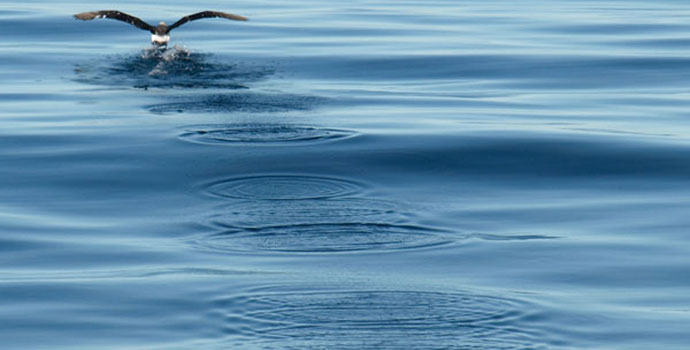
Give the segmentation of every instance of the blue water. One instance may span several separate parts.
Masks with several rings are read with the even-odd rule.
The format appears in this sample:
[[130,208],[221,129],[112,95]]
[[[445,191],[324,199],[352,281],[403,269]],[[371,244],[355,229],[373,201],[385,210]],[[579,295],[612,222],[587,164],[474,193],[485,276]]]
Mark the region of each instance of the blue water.
[[[156,6],[137,1],[75,3],[38,1],[0,2],[0,348],[4,350],[358,349],[688,349],[690,337],[690,5],[687,1],[447,1],[235,1],[231,3],[171,1]],[[148,49],[150,34],[114,20],[77,21],[70,17],[76,12],[116,8],[155,23],[209,8],[249,16],[249,23],[212,19],[189,23],[173,31],[171,47],[163,54]]]

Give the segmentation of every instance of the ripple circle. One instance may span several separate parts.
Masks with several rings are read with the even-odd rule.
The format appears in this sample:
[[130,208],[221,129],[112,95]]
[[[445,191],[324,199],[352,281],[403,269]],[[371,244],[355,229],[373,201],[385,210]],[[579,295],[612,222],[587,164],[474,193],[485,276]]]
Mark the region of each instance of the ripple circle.
[[219,197],[258,200],[291,200],[324,199],[350,195],[360,191],[360,186],[352,182],[344,180],[324,177],[292,175],[269,175],[265,176],[257,176],[229,179],[209,185],[208,192]]
[[390,251],[414,249],[418,249],[443,245],[451,243],[440,231],[419,226],[411,225],[401,225],[378,223],[319,223],[317,224],[303,224],[271,226],[252,228],[241,228],[233,229],[196,239],[195,243],[203,248],[221,251],[297,253],[326,253],[376,251]]
[[530,336],[526,330],[520,328],[520,318],[525,315],[526,305],[516,300],[473,294],[414,291],[315,291],[317,292],[265,293],[223,301],[234,307],[226,313],[226,321],[231,327],[237,324],[250,324],[245,335],[268,339],[290,340],[291,345],[307,345],[311,348],[344,348],[348,349],[375,348],[395,349],[402,348],[427,349],[518,349],[533,348],[539,341]]
[[249,92],[240,92],[236,88],[235,93],[217,94],[205,96],[196,96],[193,100],[188,97],[182,97],[181,101],[157,104],[146,106],[149,111],[160,114],[175,113],[227,113],[231,112],[264,113],[280,112],[301,111],[309,110],[320,104],[324,103],[324,98],[309,96],[303,96],[288,94],[269,94]]
[[270,223],[274,225],[306,224],[349,223],[373,222],[398,223],[405,221],[406,215],[399,212],[396,204],[386,201],[361,198],[342,198],[340,199],[316,200],[302,200],[298,201],[288,200],[264,201],[243,201],[222,207],[222,213],[213,217],[212,221],[217,225],[223,227],[235,227],[252,228]]
[[187,127],[180,137],[183,140],[196,143],[216,145],[261,144],[276,144],[293,145],[326,141],[348,138],[356,135],[354,131],[326,128],[322,128],[311,126],[289,125],[249,124],[247,125],[200,125]]

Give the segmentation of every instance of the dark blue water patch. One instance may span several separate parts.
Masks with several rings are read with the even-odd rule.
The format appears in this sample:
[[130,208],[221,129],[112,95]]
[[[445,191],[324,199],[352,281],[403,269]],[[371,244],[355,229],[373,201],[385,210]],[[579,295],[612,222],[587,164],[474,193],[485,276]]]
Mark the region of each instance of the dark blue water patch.
[[78,64],[74,69],[76,76],[75,81],[92,85],[125,86],[146,89],[150,88],[205,89],[244,89],[248,88],[247,84],[261,80],[273,74],[274,68],[266,66],[252,66],[239,63],[229,63],[215,62],[213,56],[209,54],[192,52],[184,48],[176,46],[166,49],[149,48],[137,54],[129,55],[112,56],[97,61]]
[[353,195],[361,191],[362,186],[355,182],[349,180],[327,177],[299,175],[257,175],[251,176],[221,180],[206,186],[206,192],[211,195],[222,198],[250,199],[255,200],[307,200],[332,198]]
[[246,91],[237,91],[231,93],[215,94],[196,96],[185,95],[176,97],[177,102],[171,102],[149,105],[144,107],[153,113],[161,114],[178,113],[232,113],[236,112],[253,113],[272,113],[310,110],[324,103],[328,100],[322,97],[284,93],[265,93]]
[[[687,145],[682,143],[666,142],[662,139],[642,139],[632,136],[565,134],[522,134],[491,132],[480,134],[419,136],[415,138],[404,137],[405,142],[396,143],[398,152],[392,156],[383,157],[380,152],[358,152],[356,158],[357,164],[373,169],[386,169],[390,172],[436,169],[435,175],[464,176],[479,176],[485,179],[506,177],[516,181],[533,181],[536,177],[555,181],[565,179],[618,180],[627,179],[648,180],[652,178],[675,180],[687,179],[690,174],[690,153]],[[416,162],[405,161],[403,157],[405,151],[418,153]],[[374,145],[363,143],[359,145],[349,145],[360,149],[377,150]],[[355,161],[353,157],[341,161]],[[333,151],[333,157],[339,156]]]
[[219,309],[224,311],[224,320],[229,340],[238,335],[248,340],[250,344],[269,347],[275,345],[288,349],[507,349],[544,349],[545,344],[535,331],[521,324],[523,319],[534,312],[529,310],[529,304],[513,299],[469,293],[454,293],[408,290],[325,290],[316,288],[309,291],[274,291],[268,290],[219,300],[217,304]]
[[410,224],[332,222],[330,223],[317,223],[264,226],[253,228],[228,228],[221,232],[192,238],[189,242],[197,248],[219,252],[277,253],[325,254],[356,252],[388,252],[436,247],[453,243],[454,241],[446,231]]
[[279,145],[283,146],[311,144],[349,138],[357,135],[356,131],[304,125],[282,124],[209,124],[188,126],[184,128],[184,132],[179,137],[183,140],[203,144],[232,146],[233,145]]
[[514,140],[514,141],[490,143],[483,146],[471,147],[464,152],[462,163],[466,166],[476,161],[483,163],[485,172],[491,168],[499,168],[508,173],[530,173],[534,175],[580,177],[685,177],[690,175],[690,165],[686,148],[682,146],[673,146],[636,144],[597,143],[549,140]]
[[[12,238],[0,238],[0,252],[5,254],[12,253],[24,252],[32,250],[37,250],[42,248],[46,248],[49,244],[45,243],[28,240]],[[4,231],[6,229],[4,227],[0,227],[0,230]]]

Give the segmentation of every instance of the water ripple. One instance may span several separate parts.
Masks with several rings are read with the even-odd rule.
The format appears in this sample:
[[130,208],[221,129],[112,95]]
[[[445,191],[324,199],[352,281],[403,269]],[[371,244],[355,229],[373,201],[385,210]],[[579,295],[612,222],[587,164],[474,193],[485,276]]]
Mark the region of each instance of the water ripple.
[[275,200],[265,201],[243,201],[220,207],[220,213],[211,217],[210,222],[218,231],[209,235],[204,235],[194,238],[192,243],[205,249],[229,252],[237,251],[246,252],[325,253],[379,251],[391,251],[426,248],[449,244],[454,241],[447,232],[437,229],[409,223],[408,215],[399,211],[399,205],[386,201],[363,198],[337,198],[330,199]]
[[242,92],[238,91],[234,93],[216,94],[197,96],[190,98],[187,95],[179,97],[180,101],[163,103],[146,106],[145,108],[154,113],[160,114],[175,113],[215,113],[246,112],[251,113],[264,112],[268,113],[310,110],[326,99],[314,96],[301,95],[278,93],[259,93],[244,91]]
[[379,200],[359,198],[346,198],[342,199],[318,200],[302,200],[298,201],[290,200],[266,201],[257,202],[247,201],[236,203],[223,207],[221,213],[213,217],[212,220],[216,226],[231,228],[235,227],[254,228],[269,223],[273,225],[305,224],[354,223],[370,222],[389,223],[403,222],[406,216],[398,211],[399,206],[391,202]]
[[261,342],[278,341],[293,348],[328,348],[357,349],[366,348],[389,349],[407,348],[422,349],[516,349],[537,348],[537,341],[530,332],[519,328],[520,320],[526,315],[524,303],[511,299],[466,293],[450,293],[419,291],[378,290],[347,291],[276,292],[222,299],[219,306],[227,308],[224,317],[228,332],[258,338]]
[[292,125],[257,124],[212,124],[210,125],[198,125],[186,127],[184,132],[180,135],[180,139],[191,142],[205,144],[218,145],[263,144],[297,145],[348,138],[357,135],[354,131],[339,129],[325,128],[312,126]]
[[320,253],[374,251],[388,251],[427,248],[448,244],[453,242],[444,236],[442,231],[420,226],[411,225],[376,223],[320,223],[316,224],[297,224],[244,228],[229,229],[220,233],[204,236],[195,240],[194,244],[204,248],[219,251],[306,253]]
[[347,180],[326,177],[293,175],[260,175],[255,176],[227,179],[212,184],[208,187],[207,192],[218,197],[260,200],[290,200],[323,199],[338,197],[354,194],[360,191],[360,185]]

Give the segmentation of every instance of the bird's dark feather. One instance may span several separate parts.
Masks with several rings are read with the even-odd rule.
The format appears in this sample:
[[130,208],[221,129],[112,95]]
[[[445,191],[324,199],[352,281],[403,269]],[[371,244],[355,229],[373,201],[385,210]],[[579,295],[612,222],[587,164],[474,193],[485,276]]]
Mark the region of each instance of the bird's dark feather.
[[130,24],[135,26],[135,27],[155,33],[156,28],[152,26],[140,19],[131,15],[119,11],[113,10],[105,10],[101,11],[97,11],[80,13],[73,16],[77,19],[84,20],[92,20],[98,18],[107,18],[119,20]]
[[188,22],[204,18],[224,18],[232,20],[245,21],[249,20],[247,18],[239,15],[215,11],[204,11],[183,17],[179,20],[168,27],[166,34],[172,30]]

